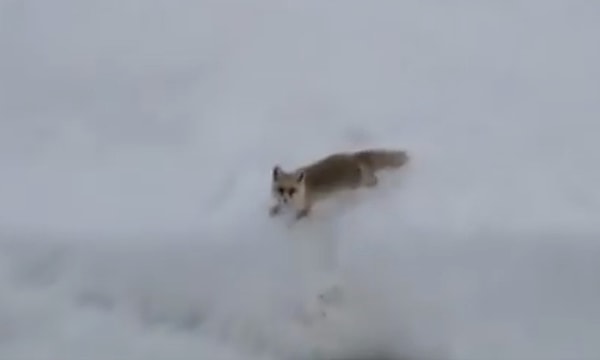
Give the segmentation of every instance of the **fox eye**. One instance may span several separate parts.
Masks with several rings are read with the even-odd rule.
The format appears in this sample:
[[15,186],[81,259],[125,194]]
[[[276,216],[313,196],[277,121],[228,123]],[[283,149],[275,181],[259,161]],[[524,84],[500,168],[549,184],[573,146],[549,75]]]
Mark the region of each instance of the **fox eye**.
[[296,192],[296,189],[294,188],[290,188],[289,190],[288,188],[288,192],[289,196],[293,196]]
[[278,187],[277,190],[278,193],[282,195],[285,193],[285,189],[282,187]]

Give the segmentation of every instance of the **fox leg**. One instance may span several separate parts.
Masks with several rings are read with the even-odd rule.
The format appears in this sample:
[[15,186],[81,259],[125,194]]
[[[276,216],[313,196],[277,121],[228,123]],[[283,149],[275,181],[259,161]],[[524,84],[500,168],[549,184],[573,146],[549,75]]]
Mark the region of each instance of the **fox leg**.
[[273,205],[269,208],[269,214],[270,216],[274,216],[278,215],[281,211],[281,204],[279,203],[277,203]]
[[309,208],[305,208],[300,210],[296,213],[296,220],[299,220],[308,216],[310,212],[310,210]]
[[306,217],[310,214],[311,210],[311,205],[313,205],[309,202],[307,202],[304,206],[297,211],[296,215],[296,219],[298,220]]
[[298,220],[308,216],[310,213],[312,206],[312,200],[310,197],[306,197],[308,198],[305,198],[301,208],[299,208],[296,214],[296,219]]
[[373,187],[377,185],[378,183],[378,179],[373,170],[369,167],[365,165],[361,165],[363,166],[360,166],[361,178],[362,184],[367,187]]

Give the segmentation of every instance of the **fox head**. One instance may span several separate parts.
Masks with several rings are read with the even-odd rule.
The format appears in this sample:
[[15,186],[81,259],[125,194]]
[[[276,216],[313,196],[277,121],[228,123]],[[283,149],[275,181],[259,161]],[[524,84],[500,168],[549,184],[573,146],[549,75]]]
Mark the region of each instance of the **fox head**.
[[298,209],[302,208],[304,204],[305,190],[305,172],[301,170],[296,172],[286,172],[279,166],[274,166],[272,172],[272,193],[276,200],[281,204]]

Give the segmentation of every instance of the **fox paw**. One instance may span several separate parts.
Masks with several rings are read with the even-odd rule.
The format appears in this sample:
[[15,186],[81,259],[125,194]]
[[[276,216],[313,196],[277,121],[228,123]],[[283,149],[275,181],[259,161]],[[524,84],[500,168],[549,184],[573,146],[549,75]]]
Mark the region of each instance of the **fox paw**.
[[309,215],[309,211],[308,209],[305,209],[298,211],[295,216],[296,220],[299,220],[304,218],[308,216]]
[[279,205],[275,205],[271,207],[270,207],[269,211],[269,215],[272,217],[276,216],[276,215],[280,214],[281,210],[281,207]]
[[318,296],[319,301],[324,304],[331,305],[337,304],[338,305],[343,302],[343,293],[342,288],[338,285],[334,285],[329,288],[321,292]]

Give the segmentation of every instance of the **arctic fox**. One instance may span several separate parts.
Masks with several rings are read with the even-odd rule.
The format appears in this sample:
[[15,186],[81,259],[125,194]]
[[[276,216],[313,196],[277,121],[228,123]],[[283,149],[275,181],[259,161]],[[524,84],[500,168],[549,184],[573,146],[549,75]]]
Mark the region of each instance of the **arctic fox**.
[[378,182],[376,171],[386,168],[397,168],[403,166],[409,159],[407,152],[399,150],[370,149],[354,152],[338,153],[330,155],[313,163],[289,172],[284,171],[279,165],[275,165],[272,170],[272,193],[275,204],[271,206],[269,212],[272,217],[279,214],[283,206],[290,206],[296,211],[296,219],[301,219],[309,214],[314,203],[319,200],[340,190],[351,189],[356,189],[360,187],[375,187]]

